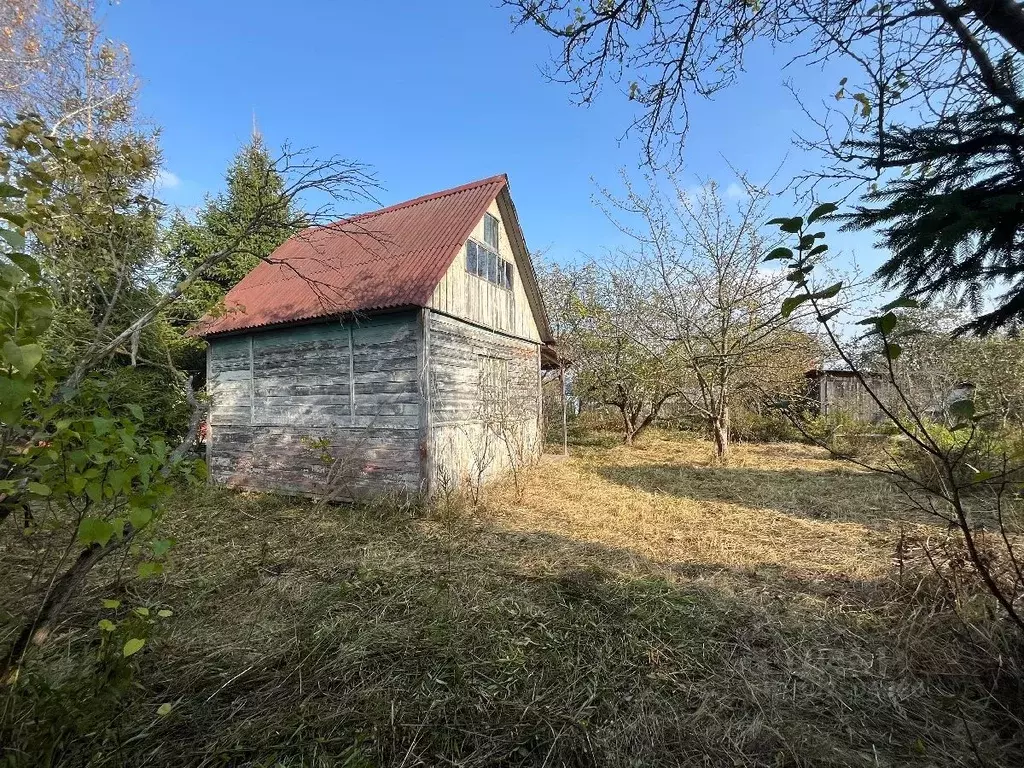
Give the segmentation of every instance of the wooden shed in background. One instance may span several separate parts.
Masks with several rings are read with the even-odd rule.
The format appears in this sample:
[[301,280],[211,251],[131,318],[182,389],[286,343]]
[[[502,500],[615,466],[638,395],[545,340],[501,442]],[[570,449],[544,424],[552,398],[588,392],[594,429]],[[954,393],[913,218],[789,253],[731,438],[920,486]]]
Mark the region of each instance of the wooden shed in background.
[[204,318],[196,332],[208,340],[208,391],[213,401],[208,422],[207,455],[213,481],[231,486],[322,495],[340,499],[387,492],[420,494],[488,480],[514,462],[529,462],[541,449],[541,367],[551,336],[535,275],[504,174],[375,211],[326,227],[307,230],[287,241],[225,296],[226,314]]

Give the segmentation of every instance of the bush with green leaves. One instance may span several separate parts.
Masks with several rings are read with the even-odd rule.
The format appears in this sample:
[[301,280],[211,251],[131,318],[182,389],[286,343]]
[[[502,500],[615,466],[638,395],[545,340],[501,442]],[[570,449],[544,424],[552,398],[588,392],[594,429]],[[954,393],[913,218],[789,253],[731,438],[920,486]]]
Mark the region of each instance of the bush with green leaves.
[[[994,429],[990,416],[976,406],[985,396],[974,389],[958,389],[948,394],[937,411],[916,401],[900,371],[900,360],[917,336],[915,329],[900,325],[900,312],[919,308],[919,301],[905,295],[882,306],[878,312],[859,321],[866,330],[858,345],[840,336],[833,321],[842,310],[833,300],[846,288],[840,281],[821,288],[812,282],[817,260],[828,248],[825,231],[813,231],[811,225],[837,211],[837,206],[828,202],[817,207],[807,218],[799,216],[776,219],[772,222],[795,240],[794,247],[780,246],[767,255],[767,261],[782,260],[797,291],[781,305],[785,316],[803,305],[809,306],[825,336],[882,415],[891,439],[872,455],[843,447],[813,434],[790,403],[779,403],[802,430],[840,458],[886,475],[897,485],[913,508],[941,519],[959,535],[972,571],[1009,622],[1024,635],[1024,559],[1019,538],[1024,530],[1024,444]],[[867,372],[859,362],[865,344],[871,349],[866,359],[879,361]],[[860,345],[860,355],[851,351]]]
[[[0,766],[60,765],[88,754],[95,756],[114,753],[131,733],[123,728],[125,703],[136,693],[135,674],[152,641],[159,636],[163,623],[174,615],[171,609],[157,606],[131,605],[119,599],[105,598],[95,601],[92,612],[96,617],[89,628],[89,642],[77,644],[87,652],[51,654],[44,660],[32,660],[20,669],[17,681],[5,693],[6,716],[0,721],[0,743],[13,747],[5,754],[0,746]],[[168,714],[173,710],[173,702],[163,702],[151,715],[154,720]]]
[[[115,552],[125,554],[141,577],[158,576],[173,542],[159,537],[156,524],[164,502],[181,481],[193,480],[203,474],[201,462],[186,457],[185,443],[172,448],[164,437],[140,427],[147,419],[140,405],[118,401],[95,368],[91,386],[74,386],[43,344],[52,322],[54,304],[49,277],[33,254],[34,247],[55,242],[54,218],[77,208],[65,190],[57,203],[53,195],[54,167],[72,165],[88,178],[146,159],[117,144],[48,136],[39,120],[29,119],[7,127],[0,157],[0,236],[4,244],[0,261],[0,535],[4,537],[5,566],[12,570],[4,592],[5,647],[0,658],[0,686],[17,686],[20,671],[32,651],[44,645],[67,609],[79,598],[94,567]],[[136,203],[116,184],[105,200],[80,201],[78,208],[89,211],[89,227],[102,228],[104,209],[115,219]]]

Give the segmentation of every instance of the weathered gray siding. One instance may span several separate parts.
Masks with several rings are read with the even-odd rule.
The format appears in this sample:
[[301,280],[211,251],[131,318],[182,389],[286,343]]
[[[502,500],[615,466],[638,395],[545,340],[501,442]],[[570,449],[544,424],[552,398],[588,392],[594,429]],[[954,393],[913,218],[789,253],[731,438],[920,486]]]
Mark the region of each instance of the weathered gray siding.
[[[516,271],[513,287],[510,291],[466,271],[466,249],[464,244],[435,289],[430,304],[431,308],[452,316],[459,317],[479,325],[517,337],[539,342],[541,338],[537,323],[526,292],[524,270],[530,268],[521,261],[529,256],[518,254],[513,246],[514,239],[510,221],[510,201],[505,200],[502,206],[495,200],[487,211],[499,220],[501,231],[498,252],[501,257],[515,265]],[[471,234],[472,239],[483,243],[484,218],[481,218]]]
[[[427,353],[430,393],[427,419],[430,436],[429,474],[433,492],[447,486],[463,486],[486,481],[509,468],[510,462],[529,462],[539,454],[540,391],[539,386],[540,360],[537,342],[503,335],[436,312],[428,312]],[[487,380],[488,371],[499,369],[507,373],[507,390],[496,404]]]
[[[328,494],[339,499],[387,491],[416,492],[420,487],[420,445],[421,415],[418,365],[422,335],[417,312],[383,315],[348,324],[334,323],[267,330],[210,341],[208,389],[212,398],[208,444],[211,473],[214,481],[232,486],[300,493]],[[322,461],[323,454],[333,457],[333,463]]]

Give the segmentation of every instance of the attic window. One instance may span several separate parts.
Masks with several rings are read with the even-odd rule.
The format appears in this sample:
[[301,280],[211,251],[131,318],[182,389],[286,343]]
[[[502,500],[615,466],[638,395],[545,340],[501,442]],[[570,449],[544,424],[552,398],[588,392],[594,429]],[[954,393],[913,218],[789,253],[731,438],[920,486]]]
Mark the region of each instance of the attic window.
[[506,289],[511,290],[513,286],[514,276],[514,268],[512,263],[502,258],[489,248],[472,240],[468,240],[466,250],[466,268],[468,272]]
[[491,214],[487,213],[484,218],[484,243],[496,252],[499,251],[499,220]]

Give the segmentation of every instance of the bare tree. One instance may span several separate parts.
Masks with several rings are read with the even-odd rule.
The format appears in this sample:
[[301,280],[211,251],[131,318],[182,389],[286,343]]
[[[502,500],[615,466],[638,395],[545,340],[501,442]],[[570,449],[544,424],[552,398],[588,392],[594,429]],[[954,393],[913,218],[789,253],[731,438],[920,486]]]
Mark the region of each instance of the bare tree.
[[760,398],[794,388],[817,359],[815,340],[800,327],[804,313],[783,313],[781,306],[794,287],[782,271],[764,269],[763,255],[777,243],[766,239],[762,227],[771,197],[768,190],[743,181],[723,192],[713,181],[688,191],[672,178],[664,192],[650,179],[643,190],[627,182],[625,197],[605,196],[612,217],[637,245],[623,254],[623,262],[647,304],[637,316],[646,334],[672,349],[679,368],[678,396],[706,421],[720,460],[729,452],[730,410],[741,398]]
[[581,267],[563,267],[545,270],[542,276],[546,298],[554,300],[548,305],[561,355],[568,361],[573,393],[583,401],[616,408],[621,418],[624,443],[631,444],[654,422],[664,405],[680,393],[682,379],[677,345],[652,329],[647,319],[651,304],[650,297],[636,281],[636,275],[606,259],[600,263],[593,261]]
[[132,69],[129,52],[125,45],[103,36],[103,22],[97,0],[10,0],[0,6],[0,118],[11,120],[18,113],[34,112],[41,115],[54,133],[61,135],[107,136],[122,135],[133,128],[138,81]]

